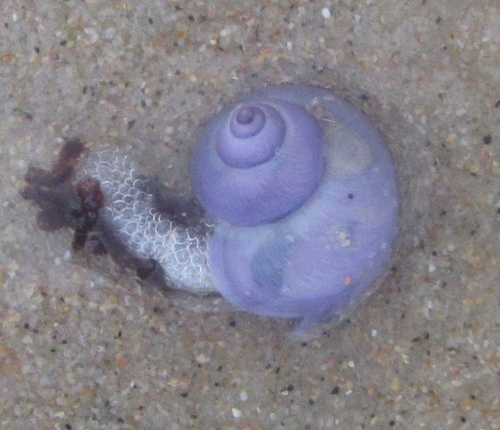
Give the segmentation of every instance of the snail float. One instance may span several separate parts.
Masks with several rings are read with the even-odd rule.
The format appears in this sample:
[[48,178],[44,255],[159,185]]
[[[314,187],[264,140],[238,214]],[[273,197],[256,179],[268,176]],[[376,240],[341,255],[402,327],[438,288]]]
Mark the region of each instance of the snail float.
[[243,96],[221,110],[205,127],[192,153],[190,173],[193,190],[205,213],[199,212],[195,222],[183,220],[178,211],[166,211],[149,180],[136,172],[132,162],[117,151],[94,152],[81,164],[76,163],[84,147],[79,141],[67,142],[51,172],[31,167],[26,176],[28,184],[21,193],[24,197],[36,202],[40,208],[38,224],[47,230],[67,226],[75,229],[74,249],[82,248],[90,238],[97,238],[97,244],[123,263],[133,262],[141,278],[158,272],[168,286],[200,295],[217,291],[231,303],[246,311],[265,316],[292,318],[300,321],[300,327],[306,329],[342,311],[368,290],[390,259],[392,243],[397,231],[398,201],[395,171],[383,138],[360,112],[327,90],[304,86],[281,85],[266,88]]

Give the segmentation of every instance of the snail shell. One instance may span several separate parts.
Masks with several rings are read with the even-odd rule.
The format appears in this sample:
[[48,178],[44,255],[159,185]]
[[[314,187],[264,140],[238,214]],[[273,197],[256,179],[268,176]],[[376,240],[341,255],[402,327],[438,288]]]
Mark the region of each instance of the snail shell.
[[119,151],[96,151],[84,161],[77,162],[85,146],[77,140],[65,143],[51,171],[31,167],[26,174],[27,186],[20,192],[24,198],[34,201],[40,208],[38,219],[41,228],[52,230],[66,226],[76,229],[73,249],[84,248],[88,236],[97,239],[107,251],[124,265],[133,262],[139,275],[154,273],[168,286],[200,295],[219,292],[232,304],[259,315],[300,319],[303,330],[345,309],[358,298],[368,292],[390,257],[392,243],[397,231],[398,201],[395,172],[383,138],[361,113],[329,91],[305,86],[274,86],[245,95],[220,111],[205,127],[192,154],[190,174],[193,188],[209,219],[198,212],[189,220],[183,218],[185,211],[166,213],[151,182],[137,171],[133,162]]
[[194,191],[203,206],[215,219],[215,230],[208,244],[208,261],[210,275],[215,286],[228,301],[247,311],[266,316],[300,318],[305,328],[343,310],[369,287],[381,272],[391,253],[391,244],[397,231],[398,200],[395,174],[391,159],[381,135],[364,116],[347,103],[326,90],[299,86],[275,86],[246,95],[221,111],[207,125],[193,153],[191,165],[191,178]]

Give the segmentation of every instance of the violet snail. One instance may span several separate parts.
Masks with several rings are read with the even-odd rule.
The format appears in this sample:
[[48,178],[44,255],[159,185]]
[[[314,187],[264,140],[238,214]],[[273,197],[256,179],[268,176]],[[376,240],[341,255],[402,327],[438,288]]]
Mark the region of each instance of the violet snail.
[[[224,108],[206,125],[192,153],[190,172],[193,191],[207,215],[199,217],[199,225],[184,225],[160,209],[146,178],[136,173],[133,163],[116,151],[92,153],[82,166],[72,172],[75,191],[73,200],[81,202],[91,193],[96,201],[90,229],[99,230],[106,239],[100,241],[108,250],[118,243],[128,255],[139,261],[152,261],[158,264],[168,286],[198,294],[218,292],[231,303],[246,311],[265,316],[291,318],[301,321],[301,328],[308,328],[344,310],[369,290],[389,260],[393,241],[397,232],[398,194],[394,167],[382,136],[361,113],[330,91],[306,86],[281,85],[266,88],[243,96]],[[90,192],[79,184],[88,184],[89,177],[99,185]],[[36,201],[43,210],[38,199],[25,190],[24,196]]]

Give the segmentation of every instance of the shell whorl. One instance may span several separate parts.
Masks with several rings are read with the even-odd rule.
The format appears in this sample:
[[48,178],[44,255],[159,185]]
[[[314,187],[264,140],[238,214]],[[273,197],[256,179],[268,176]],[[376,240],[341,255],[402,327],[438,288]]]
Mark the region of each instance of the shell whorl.
[[245,104],[236,106],[226,124],[221,129],[216,145],[216,150],[223,163],[230,167],[242,169],[247,169],[264,164],[275,156],[284,142],[286,131],[286,126],[285,122],[277,110],[272,106],[261,104]]
[[276,221],[302,206],[314,192],[322,181],[325,164],[325,155],[322,140],[323,131],[312,114],[304,107],[291,104],[284,100],[262,97],[262,99],[230,104],[214,117],[202,133],[191,159],[191,182],[198,199],[209,214],[236,226],[255,226]]

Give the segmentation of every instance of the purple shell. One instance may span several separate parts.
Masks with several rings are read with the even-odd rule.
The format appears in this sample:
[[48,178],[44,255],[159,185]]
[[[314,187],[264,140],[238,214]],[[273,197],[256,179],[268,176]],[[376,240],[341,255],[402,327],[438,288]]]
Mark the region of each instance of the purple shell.
[[275,86],[242,97],[215,116],[206,127],[192,156],[191,177],[194,190],[203,206],[216,220],[215,231],[209,243],[209,269],[214,285],[227,300],[243,309],[260,315],[302,319],[302,327],[308,327],[346,309],[360,294],[367,291],[390,257],[392,242],[397,231],[398,199],[394,168],[382,137],[360,112],[327,90],[303,86]]
[[[256,99],[247,104],[246,99],[239,103],[234,103],[217,114],[205,129],[192,156],[191,180],[197,197],[208,212],[216,217],[238,226],[253,226],[279,219],[303,205],[321,183],[325,164],[324,146],[321,141],[322,131],[320,126],[305,108],[279,100],[267,99],[263,104]],[[236,121],[241,116],[247,119],[249,110],[256,113],[250,122]]]

